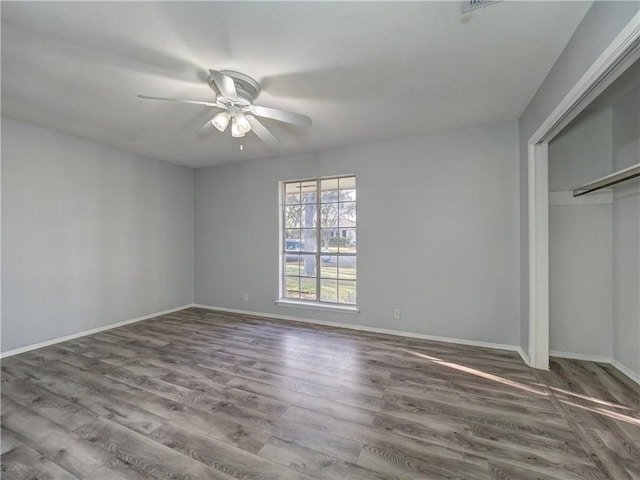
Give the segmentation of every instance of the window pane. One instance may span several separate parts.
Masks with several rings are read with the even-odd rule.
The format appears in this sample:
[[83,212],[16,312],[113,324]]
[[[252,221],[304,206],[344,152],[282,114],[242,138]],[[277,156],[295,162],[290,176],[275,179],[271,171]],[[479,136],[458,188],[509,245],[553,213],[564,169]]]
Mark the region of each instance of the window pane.
[[285,204],[300,204],[300,182],[293,182],[291,183],[285,183]]
[[341,256],[337,257],[338,261],[338,278],[341,279],[355,280],[357,278],[356,274],[357,266],[357,258],[354,256]]
[[346,202],[356,201],[356,190],[341,190],[340,193],[340,197],[341,201]]
[[313,228],[317,226],[317,204],[309,204],[301,206],[300,217],[300,226],[304,228]]
[[330,229],[322,229],[321,234],[323,242],[323,246],[322,251],[329,253],[334,253],[338,252],[338,248],[341,242],[340,237],[340,232],[338,227]]
[[317,203],[317,181],[308,181],[306,182],[301,182],[300,187],[301,199],[301,203],[306,204],[310,204]]
[[308,252],[315,252],[317,249],[317,229],[303,229],[299,231],[301,232],[302,246],[301,250]]
[[285,279],[285,298],[299,298],[299,281],[300,281],[299,277],[290,277],[288,275]]
[[337,270],[338,260],[336,256],[331,256],[325,255],[321,257],[321,277],[331,279],[338,279]]
[[340,236],[339,245],[339,252],[344,253],[356,253],[356,228],[340,228],[339,231]]
[[338,190],[339,180],[338,178],[327,178],[325,179],[321,179],[321,189],[324,193],[324,191],[333,190]]
[[315,255],[301,255],[300,262],[300,275],[306,277],[316,277],[316,259]]
[[337,303],[337,281],[333,280],[321,279],[321,292],[320,296],[321,301]]
[[301,234],[299,229],[285,229],[284,251],[300,251],[302,243],[300,239]]
[[338,283],[338,293],[339,303],[356,304],[356,282],[348,280],[340,280]]
[[294,227],[302,227],[302,208],[297,205],[288,205],[284,207],[284,225],[289,228]]
[[343,202],[356,201],[356,181],[355,177],[344,177],[339,179],[340,199]]
[[285,256],[284,270],[286,275],[293,276],[300,276],[300,268],[301,262],[300,255],[290,253],[286,253]]
[[343,177],[339,178],[339,189],[342,190],[355,190],[356,186],[356,179],[353,175],[349,177]]
[[317,300],[316,289],[316,278],[300,278],[300,298],[304,300]]
[[333,228],[338,226],[339,214],[339,203],[330,203],[326,204],[322,203],[320,207],[321,223],[321,228]]
[[332,179],[321,180],[321,193],[322,191],[321,200],[323,203],[332,202],[337,202],[339,199],[338,183],[338,179]]
[[[321,229],[320,233],[321,239],[320,237],[320,242],[321,252],[327,252],[327,253],[331,251],[330,244],[330,239],[332,234],[332,230],[328,229]],[[338,249],[334,249],[335,252]]]
[[340,203],[339,208],[339,227],[356,227],[356,206],[355,202],[346,202],[344,203]]

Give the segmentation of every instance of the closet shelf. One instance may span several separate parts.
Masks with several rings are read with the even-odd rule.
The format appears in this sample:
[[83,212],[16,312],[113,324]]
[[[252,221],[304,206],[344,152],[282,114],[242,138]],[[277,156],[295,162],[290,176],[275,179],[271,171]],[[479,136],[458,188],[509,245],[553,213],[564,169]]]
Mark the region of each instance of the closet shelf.
[[574,189],[573,190],[573,197],[577,197],[583,195],[608,187],[612,186],[617,184],[640,176],[640,163],[638,163],[590,182]]

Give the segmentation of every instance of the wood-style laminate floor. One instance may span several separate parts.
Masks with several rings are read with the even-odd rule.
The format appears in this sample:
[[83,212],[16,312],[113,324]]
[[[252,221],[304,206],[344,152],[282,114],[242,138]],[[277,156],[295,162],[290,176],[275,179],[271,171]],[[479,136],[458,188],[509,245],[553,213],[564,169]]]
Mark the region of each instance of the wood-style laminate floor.
[[615,479],[640,479],[640,398],[638,386],[610,366],[587,362],[553,359],[551,372],[532,371],[512,352],[494,350],[216,312],[193,308],[8,358],[2,361],[2,479],[8,479],[277,479]]

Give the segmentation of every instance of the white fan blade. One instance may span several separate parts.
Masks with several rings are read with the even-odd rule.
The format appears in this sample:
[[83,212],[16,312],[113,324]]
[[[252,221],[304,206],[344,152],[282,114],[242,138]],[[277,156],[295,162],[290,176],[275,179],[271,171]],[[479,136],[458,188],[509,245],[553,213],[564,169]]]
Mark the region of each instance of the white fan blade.
[[159,97],[155,97],[142,95],[138,95],[139,98],[146,99],[166,101],[170,101],[174,102],[191,104],[202,105],[213,107],[220,107],[214,102],[209,102],[193,100],[183,99],[179,99]]
[[311,119],[307,116],[293,113],[273,108],[256,105],[252,105],[248,108],[254,115],[277,120],[298,125],[309,127],[312,123]]
[[233,79],[228,76],[223,74],[220,72],[209,69],[210,76],[210,80],[214,82],[218,90],[223,96],[228,98],[232,100],[238,100],[237,92],[235,86]]
[[276,147],[280,146],[280,143],[276,137],[257,119],[251,115],[245,115],[250,124],[254,133],[266,144],[271,147]]

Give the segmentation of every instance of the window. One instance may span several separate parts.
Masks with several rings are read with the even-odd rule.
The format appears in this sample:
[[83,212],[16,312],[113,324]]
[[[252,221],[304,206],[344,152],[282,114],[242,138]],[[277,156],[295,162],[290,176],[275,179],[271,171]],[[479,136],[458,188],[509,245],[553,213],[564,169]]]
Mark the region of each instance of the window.
[[356,306],[357,260],[356,231],[356,180],[355,175],[307,180],[282,182],[281,237],[281,299],[312,303],[351,306]]

